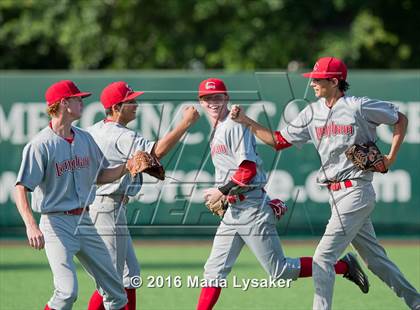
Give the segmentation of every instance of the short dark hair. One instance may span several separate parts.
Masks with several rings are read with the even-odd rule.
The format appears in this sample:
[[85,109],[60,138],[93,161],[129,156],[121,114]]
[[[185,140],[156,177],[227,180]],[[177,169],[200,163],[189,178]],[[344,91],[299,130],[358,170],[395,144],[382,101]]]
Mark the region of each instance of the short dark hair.
[[[113,108],[111,107],[106,109],[105,108],[105,113],[107,116],[111,116],[113,113]],[[121,108],[122,104],[122,103],[119,103],[114,106],[120,106]]]
[[[338,89],[343,92],[347,91],[348,90],[350,86],[348,82],[344,80],[340,79],[338,79]],[[331,81],[333,79],[331,78],[327,78],[327,80]]]
[[348,90],[350,86],[348,82],[345,80],[339,80],[338,83],[338,87],[340,91],[344,92]]

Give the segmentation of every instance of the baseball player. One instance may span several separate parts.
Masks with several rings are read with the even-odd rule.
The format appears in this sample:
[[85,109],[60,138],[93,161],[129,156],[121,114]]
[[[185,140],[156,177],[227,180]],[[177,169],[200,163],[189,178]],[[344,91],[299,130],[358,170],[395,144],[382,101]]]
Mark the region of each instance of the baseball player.
[[[144,151],[152,154],[159,159],[169,152],[181,138],[187,130],[200,116],[194,107],[187,107],[183,112],[183,119],[172,131],[156,142],[149,141],[134,131],[126,127],[129,122],[133,121],[136,117],[137,104],[136,98],[144,92],[133,91],[124,80],[110,84],[103,89],[101,96],[101,101],[106,113],[106,118],[98,122],[88,129],[111,166],[117,166],[124,162],[137,151]],[[138,173],[134,180],[128,174],[111,184],[102,185],[96,192],[96,197],[89,211],[96,228],[100,233],[112,258],[114,265],[124,284],[128,299],[128,309],[132,310],[136,309],[136,292],[130,280],[133,276],[140,276],[140,269],[127,227],[126,210],[126,204],[130,198],[138,194],[142,185],[142,175]],[[96,290],[90,299],[89,310],[102,309],[103,298]]]
[[231,114],[231,118],[247,127],[263,141],[278,150],[282,150],[294,144],[298,145],[309,141],[313,143],[320,155],[321,165],[318,176],[319,184],[328,187],[330,195],[331,215],[324,234],[316,249],[313,259],[313,274],[315,290],[313,309],[331,309],[334,281],[333,266],[337,259],[351,242],[371,271],[389,286],[412,309],[420,309],[420,296],[416,289],[408,282],[395,264],[391,262],[382,246],[378,243],[370,216],[374,208],[375,194],[372,184],[373,172],[357,169],[345,155],[345,151],[353,144],[361,144],[377,140],[376,127],[382,124],[394,125],[393,138],[389,154],[385,156],[385,164],[388,168],[396,159],[398,151],[405,135],[408,120],[393,103],[361,97],[347,96],[345,92],[349,86],[347,82],[347,66],[340,60],[333,57],[324,57],[317,61],[312,71],[302,75],[312,79],[310,84],[319,99],[305,108],[294,121],[280,131],[272,132],[247,117],[239,107],[233,107]]
[[[225,195],[230,204],[217,230],[210,256],[205,265],[204,277],[208,286],[202,288],[197,307],[199,310],[210,309],[214,306],[221,292],[220,281],[226,278],[234,264],[242,248],[245,244],[249,247],[268,274],[275,279],[288,279],[295,280],[299,277],[308,277],[312,275],[312,257],[289,258],[284,255],[276,228],[277,221],[284,212],[284,204],[278,199],[271,201],[265,192],[266,176],[262,166],[262,162],[256,151],[256,143],[254,135],[246,126],[236,123],[228,117],[229,113],[227,106],[229,98],[225,84],[221,79],[210,78],[201,82],[199,86],[199,101],[212,123],[213,131],[210,143],[212,160],[215,167],[215,176],[217,187],[205,190],[205,200],[210,203],[215,202]],[[336,263],[335,270],[336,274],[345,274],[347,278],[356,284],[366,293],[368,288],[368,280],[353,256],[347,256]]]
[[[44,248],[53,274],[55,291],[44,309],[71,309],[77,297],[78,289],[76,270],[72,257],[77,256],[81,264],[95,280],[98,288],[101,292],[106,309],[120,309],[126,306],[127,300],[122,283],[114,267],[110,256],[101,238],[94,229],[87,211],[95,196],[95,183],[102,184],[112,182],[126,173],[125,164],[106,169],[109,164],[91,136],[81,129],[70,124],[81,117],[83,106],[82,98],[90,96],[90,93],[80,91],[72,81],[64,80],[51,85],[47,90],[45,96],[48,107],[47,111],[51,118],[49,125],[38,133],[24,148],[22,161],[16,184],[16,205],[25,224],[30,246],[36,249]],[[27,192],[32,192],[32,210],[41,213],[40,225],[38,226],[30,209]]]

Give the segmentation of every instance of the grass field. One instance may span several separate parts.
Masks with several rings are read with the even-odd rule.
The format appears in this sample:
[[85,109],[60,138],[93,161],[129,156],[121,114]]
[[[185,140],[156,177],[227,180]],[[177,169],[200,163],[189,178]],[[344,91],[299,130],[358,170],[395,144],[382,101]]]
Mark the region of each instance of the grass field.
[[[187,288],[187,277],[196,275],[201,277],[204,263],[209,253],[211,244],[207,242],[140,242],[136,246],[137,256],[141,264],[144,284],[137,292],[138,309],[194,309],[200,288]],[[52,293],[52,276],[44,252],[33,250],[23,244],[7,244],[3,241],[0,245],[0,309],[42,309]],[[244,248],[228,280],[229,287],[222,290],[222,294],[215,309],[312,309],[313,286],[311,278],[301,279],[292,283],[291,288],[249,288],[247,291],[233,287],[232,275],[239,279],[266,278],[266,275],[250,251]],[[369,295],[363,295],[355,285],[340,277],[337,278],[334,295],[334,309],[406,309],[405,304],[381,281],[368,271],[371,287]],[[389,255],[416,288],[420,289],[420,245],[418,241],[384,243]],[[94,289],[94,283],[78,264],[79,297],[73,309],[86,309],[88,300]],[[286,241],[283,246],[287,256],[312,256],[316,244],[310,242]],[[181,277],[182,288],[169,288],[166,282],[164,288],[147,288],[148,276]]]

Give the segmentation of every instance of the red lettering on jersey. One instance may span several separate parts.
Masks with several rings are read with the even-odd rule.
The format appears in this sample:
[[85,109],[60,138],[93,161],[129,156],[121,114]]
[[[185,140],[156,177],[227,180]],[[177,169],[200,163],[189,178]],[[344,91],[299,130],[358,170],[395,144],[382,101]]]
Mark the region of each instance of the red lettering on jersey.
[[349,135],[349,136],[353,135],[354,130],[352,125],[342,125],[332,122],[322,127],[315,127],[316,135],[318,140],[319,140],[324,136],[328,137],[332,136],[341,135]]
[[72,172],[77,169],[80,169],[88,167],[90,163],[89,162],[89,157],[80,157],[76,156],[74,157],[76,158],[72,159],[65,160],[59,163],[55,163],[56,171],[56,175],[60,177],[61,176],[66,172]]
[[211,145],[211,156],[213,156],[215,154],[228,154],[227,146],[225,145]]

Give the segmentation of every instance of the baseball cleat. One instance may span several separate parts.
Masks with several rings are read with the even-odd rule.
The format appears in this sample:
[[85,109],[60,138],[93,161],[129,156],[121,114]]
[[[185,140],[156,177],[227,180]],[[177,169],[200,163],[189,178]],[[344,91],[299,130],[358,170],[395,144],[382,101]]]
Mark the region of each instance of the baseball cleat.
[[365,273],[357,260],[356,256],[352,253],[347,253],[341,260],[347,263],[348,265],[348,272],[343,275],[343,277],[356,284],[365,295],[369,292],[369,283],[367,275]]

